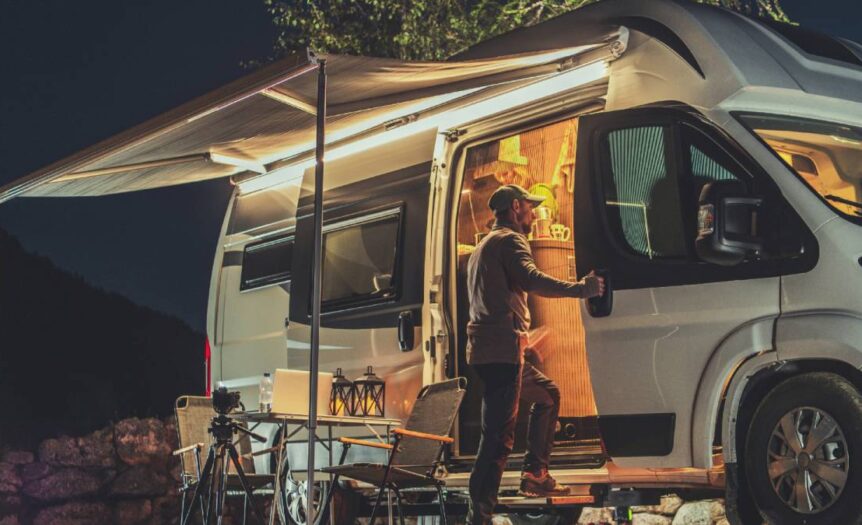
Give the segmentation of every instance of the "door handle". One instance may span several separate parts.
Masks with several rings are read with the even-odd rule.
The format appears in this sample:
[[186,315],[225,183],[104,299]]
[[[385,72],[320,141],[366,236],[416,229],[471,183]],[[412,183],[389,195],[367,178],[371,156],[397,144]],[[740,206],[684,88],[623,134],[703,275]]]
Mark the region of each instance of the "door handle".
[[590,316],[596,318],[606,317],[611,314],[613,307],[613,286],[610,271],[605,269],[595,270],[595,274],[600,277],[604,278],[605,290],[603,295],[587,299],[587,310]]
[[402,311],[398,317],[398,335],[399,347],[402,352],[405,352],[413,350],[415,343],[415,338],[414,329],[415,325],[412,311]]

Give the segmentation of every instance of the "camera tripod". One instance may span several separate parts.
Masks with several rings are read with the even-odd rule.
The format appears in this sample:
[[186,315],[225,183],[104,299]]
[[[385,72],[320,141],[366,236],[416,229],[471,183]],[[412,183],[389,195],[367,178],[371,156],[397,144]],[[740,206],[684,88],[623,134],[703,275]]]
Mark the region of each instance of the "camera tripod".
[[222,521],[226,494],[229,464],[233,464],[235,471],[252,511],[259,523],[264,524],[263,514],[254,501],[248,480],[239,460],[239,455],[232,439],[233,435],[239,433],[246,435],[260,442],[265,442],[265,438],[240,426],[224,414],[214,416],[209,429],[214,441],[210,446],[208,456],[188,507],[181,521],[181,525],[185,525],[189,523],[196,506],[200,507],[202,515],[202,524],[208,525],[215,511],[215,524],[220,525]]

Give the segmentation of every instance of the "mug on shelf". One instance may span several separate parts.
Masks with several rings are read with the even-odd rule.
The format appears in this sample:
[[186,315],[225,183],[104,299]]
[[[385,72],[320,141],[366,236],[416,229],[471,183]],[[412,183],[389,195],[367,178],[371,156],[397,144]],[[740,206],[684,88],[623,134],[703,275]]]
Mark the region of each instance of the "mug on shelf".
[[568,241],[571,236],[571,229],[565,225],[558,223],[556,223],[550,226],[550,232],[552,237],[557,240],[562,241]]

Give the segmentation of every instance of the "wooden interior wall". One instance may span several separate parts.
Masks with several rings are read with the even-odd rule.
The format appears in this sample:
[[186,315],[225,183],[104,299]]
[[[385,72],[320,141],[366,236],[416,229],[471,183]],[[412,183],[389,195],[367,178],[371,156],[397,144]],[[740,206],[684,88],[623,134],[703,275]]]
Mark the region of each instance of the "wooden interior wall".
[[[578,119],[569,119],[470,149],[466,161],[457,232],[460,254],[467,254],[477,242],[477,234],[488,233],[494,217],[486,204],[491,195],[501,184],[516,183],[529,190],[536,184],[545,184],[551,187],[557,204],[556,222],[571,229],[573,220],[574,158]],[[552,299],[530,296],[530,307],[533,320],[532,327],[548,334],[542,345],[546,356],[542,369],[560,386],[562,396],[561,417],[593,416],[596,412],[586,355],[583,328],[578,300]],[[540,269],[559,279],[574,279],[569,273],[570,258],[574,257],[574,242],[570,236],[567,240],[530,239],[534,257]]]

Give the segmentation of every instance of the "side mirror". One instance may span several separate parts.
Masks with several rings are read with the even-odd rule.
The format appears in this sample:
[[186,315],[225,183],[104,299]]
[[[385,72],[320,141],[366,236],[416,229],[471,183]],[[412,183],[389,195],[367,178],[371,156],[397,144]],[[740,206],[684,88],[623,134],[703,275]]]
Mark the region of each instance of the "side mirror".
[[698,219],[698,234],[695,245],[698,256],[704,261],[725,266],[732,266],[740,263],[751,253],[757,254],[763,251],[763,240],[758,231],[759,225],[758,217],[762,209],[763,198],[749,196],[742,182],[734,181],[715,181],[705,185],[700,193]]
[[413,350],[415,343],[414,329],[415,327],[412,311],[402,311],[398,317],[398,335],[399,347],[402,352],[407,352]]

